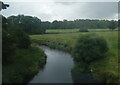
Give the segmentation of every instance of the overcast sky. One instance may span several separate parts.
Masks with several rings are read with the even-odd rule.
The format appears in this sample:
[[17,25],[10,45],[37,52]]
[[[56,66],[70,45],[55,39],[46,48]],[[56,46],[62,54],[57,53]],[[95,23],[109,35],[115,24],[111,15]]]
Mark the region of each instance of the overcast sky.
[[[16,1],[14,0],[11,1],[5,0],[3,2],[7,3],[11,6],[7,8],[9,9],[3,10],[2,9],[2,14],[7,17],[13,15],[23,14],[26,15],[35,16],[39,18],[43,21],[48,21],[59,20],[68,19],[66,20],[83,19],[116,19],[117,21],[118,17],[118,5],[117,0],[106,0],[106,2],[93,2],[96,0],[92,0],[92,2],[88,2],[88,0],[85,0],[85,2],[78,0],[80,1],[73,2],[73,0],[65,1],[67,2],[60,0],[50,0],[45,2],[41,1],[36,1],[35,3],[35,0],[29,0],[29,2],[24,0],[25,1],[19,0]],[[112,2],[115,1],[117,2]]]

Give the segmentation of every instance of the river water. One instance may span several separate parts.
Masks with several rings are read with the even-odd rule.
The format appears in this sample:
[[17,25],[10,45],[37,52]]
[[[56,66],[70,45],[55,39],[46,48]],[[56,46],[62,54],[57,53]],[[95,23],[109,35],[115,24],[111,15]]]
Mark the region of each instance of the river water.
[[72,57],[69,53],[54,49],[52,49],[46,46],[41,46],[41,47],[44,51],[47,57],[47,62],[43,70],[42,71],[38,71],[40,72],[36,75],[34,77],[29,83],[73,83],[72,77],[71,70],[74,64],[73,61]]

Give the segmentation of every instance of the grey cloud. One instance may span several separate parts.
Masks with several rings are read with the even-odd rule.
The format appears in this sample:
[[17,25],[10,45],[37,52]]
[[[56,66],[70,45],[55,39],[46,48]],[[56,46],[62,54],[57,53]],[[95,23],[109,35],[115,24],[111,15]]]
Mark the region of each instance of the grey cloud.
[[37,2],[32,3],[28,2],[27,3],[23,2],[17,3],[19,2],[11,2],[9,8],[3,11],[3,15],[8,16],[10,16],[12,14],[16,15],[19,14],[23,14],[27,15],[36,16],[40,18],[40,19],[44,21],[45,19],[45,21],[50,20],[48,21],[57,20],[55,19],[59,20],[66,19],[71,20],[84,18],[85,19],[114,19],[118,18],[114,16],[119,12],[117,12],[118,10],[118,3],[116,2],[53,2],[47,3],[49,2],[45,3]]
[[89,2],[91,3],[86,3],[86,5],[82,8],[85,8],[84,12],[86,12],[88,17],[101,19],[102,18],[112,18],[117,12],[118,14],[118,3],[116,2],[91,2],[93,3]]

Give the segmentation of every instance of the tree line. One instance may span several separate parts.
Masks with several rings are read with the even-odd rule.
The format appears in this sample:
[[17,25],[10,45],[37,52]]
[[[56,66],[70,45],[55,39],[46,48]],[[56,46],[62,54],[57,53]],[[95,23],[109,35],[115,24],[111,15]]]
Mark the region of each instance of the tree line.
[[114,26],[117,27],[117,21],[111,20],[113,21],[103,20],[97,20],[83,19],[75,19],[77,20],[69,21],[65,20],[61,21],[56,21],[58,20],[53,21],[50,26],[50,29],[76,29],[74,28],[80,29],[84,28],[91,29],[105,29],[110,27],[108,26],[112,23],[114,23]]
[[44,28],[43,24],[40,19],[36,18],[38,17],[27,16],[21,15],[17,15],[19,16],[11,16],[7,18],[9,24],[12,26],[12,25],[15,26],[15,25],[19,27],[25,32],[28,34],[40,34],[45,33],[45,26]]
[[109,21],[110,20],[98,20],[82,19],[78,19],[71,21],[65,20],[61,21],[55,20],[53,22],[45,21],[40,21],[42,20],[36,17],[21,15],[17,15],[19,16],[11,16],[7,18],[9,24],[10,22],[10,25],[15,25],[19,27],[25,32],[29,34],[41,34],[45,33],[45,30],[48,29],[77,29],[75,28],[80,29],[86,28],[89,29],[104,29],[108,28],[110,29],[114,29],[118,27],[118,22],[113,20]]

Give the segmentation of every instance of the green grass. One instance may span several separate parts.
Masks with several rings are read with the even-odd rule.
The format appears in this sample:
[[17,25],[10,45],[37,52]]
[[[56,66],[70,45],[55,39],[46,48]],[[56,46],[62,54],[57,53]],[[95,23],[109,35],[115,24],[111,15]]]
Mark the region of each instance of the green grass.
[[[107,57],[103,59],[97,61],[93,63],[92,64],[91,68],[92,68],[94,73],[96,74],[94,75],[99,75],[97,76],[104,74],[102,73],[108,72],[108,71],[116,74],[117,76],[118,74],[118,46],[120,49],[120,43],[118,43],[118,31],[109,32],[111,31],[107,32],[96,32],[96,35],[97,34],[105,38],[106,39],[109,46],[109,50],[110,49],[108,53],[107,52]],[[74,48],[76,41],[78,38],[78,37],[88,33],[95,33],[95,32],[78,32],[80,33],[76,33],[62,34],[53,34],[37,35],[32,35],[30,36],[32,40],[37,41],[39,44],[41,41],[41,44],[45,44],[53,48],[55,48],[67,51],[72,53],[72,51]],[[78,68],[74,68],[78,70],[80,68],[76,67]]]
[[14,56],[18,58],[14,60],[17,60],[11,64],[3,66],[3,74],[2,78],[3,76],[2,82],[5,83],[27,83],[42,67],[45,63],[45,61],[46,61],[44,52],[42,50],[35,47],[31,47],[28,49],[17,49],[16,51],[16,55]]
[[70,32],[75,32],[80,30],[78,29],[48,29],[47,28],[46,33],[62,33],[65,32],[63,33]]
[[[73,32],[77,32],[81,29],[48,29],[47,28],[46,33],[66,33]],[[92,32],[99,31],[110,31],[110,29],[88,29],[88,31]],[[114,29],[117,30],[119,29]]]

